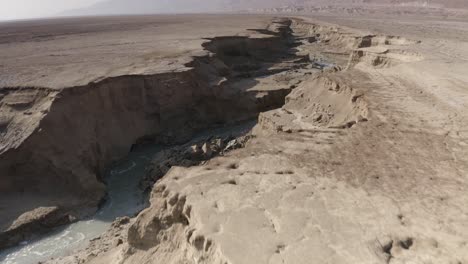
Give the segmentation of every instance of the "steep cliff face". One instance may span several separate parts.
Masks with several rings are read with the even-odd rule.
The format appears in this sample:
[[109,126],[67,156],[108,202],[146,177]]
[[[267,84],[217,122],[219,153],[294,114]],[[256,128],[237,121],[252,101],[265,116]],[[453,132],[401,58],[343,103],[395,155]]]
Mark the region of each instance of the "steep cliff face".
[[[41,192],[54,190],[74,193],[88,200],[97,202],[103,194],[104,187],[100,182],[105,166],[126,154],[137,139],[149,135],[153,135],[179,127],[186,121],[176,118],[180,116],[189,117],[186,113],[191,105],[190,101],[198,83],[194,81],[194,72],[189,71],[180,73],[151,76],[125,76],[108,79],[95,84],[65,89],[56,94],[47,110],[35,129],[18,147],[9,149],[2,154],[2,170],[8,173],[3,178],[2,191],[16,191]],[[55,182],[55,187],[50,186],[50,182]]]

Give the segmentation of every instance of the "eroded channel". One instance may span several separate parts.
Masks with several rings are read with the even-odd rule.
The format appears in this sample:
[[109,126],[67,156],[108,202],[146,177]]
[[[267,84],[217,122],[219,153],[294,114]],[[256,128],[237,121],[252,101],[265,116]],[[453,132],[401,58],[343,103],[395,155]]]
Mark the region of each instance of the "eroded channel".
[[[285,102],[286,96],[306,78],[317,70],[305,56],[298,56],[296,47],[302,45],[293,37],[290,27],[291,21],[279,22],[277,32],[269,31],[274,37],[254,39],[243,37],[222,37],[213,39],[203,47],[217,56],[198,57],[189,66],[193,70],[178,74],[173,73],[156,76],[124,76],[106,79],[100,83],[63,91],[42,123],[46,126],[54,127],[67,118],[70,108],[77,107],[84,102],[92,102],[94,106],[79,114],[80,120],[65,123],[72,125],[69,129],[73,134],[80,148],[85,148],[85,160],[77,159],[76,154],[61,149],[61,145],[51,146],[67,154],[57,159],[71,158],[77,164],[90,163],[93,170],[99,171],[99,167],[111,160],[113,149],[118,149],[120,158],[132,144],[143,137],[161,138],[160,143],[175,144],[188,138],[195,139],[213,134],[206,129],[214,125],[234,123],[257,118],[258,113],[281,107]],[[85,247],[91,239],[97,237],[107,230],[115,219],[122,216],[133,216],[145,207],[145,195],[138,186],[147,173],[145,169],[155,154],[161,151],[161,146],[157,144],[136,149],[104,175],[107,183],[108,201],[94,217],[65,226],[39,239],[22,242],[20,246],[14,247],[0,253],[0,262],[7,264],[13,263],[24,264],[37,263],[52,258],[63,256]],[[35,135],[28,143],[32,145],[63,137],[52,133]],[[97,126],[93,131],[96,135],[82,134],[90,131],[72,127],[79,123],[91,123]],[[24,160],[25,153],[12,151],[12,160]],[[30,164],[42,164],[50,159],[41,153],[40,158]],[[231,127],[224,127],[221,133],[233,133],[238,130]],[[53,174],[60,175],[66,168],[56,168]],[[90,177],[103,177],[98,173],[86,173]],[[109,133],[118,129],[117,136],[109,138]],[[103,117],[108,120],[109,126],[102,126]],[[9,167],[16,162],[10,162],[0,166]],[[94,115],[97,110],[101,111],[101,116]],[[96,142],[88,142],[89,138],[96,139]],[[27,145],[23,149],[35,150]],[[115,101],[109,103],[109,96]],[[68,175],[72,178],[81,175]],[[241,133],[245,133],[245,129],[240,129]],[[78,186],[83,189],[90,186]],[[201,131],[206,131],[196,136]]]
[[155,155],[166,149],[179,148],[189,148],[193,145],[208,141],[213,138],[218,138],[227,142],[248,134],[256,123],[255,121],[247,121],[240,124],[210,129],[196,134],[190,142],[175,146],[165,146],[153,144],[138,146],[124,159],[114,164],[106,174],[106,183],[108,191],[108,196],[104,205],[92,218],[80,221],[57,229],[41,238],[22,242],[19,246],[11,248],[0,253],[0,264],[36,264],[50,259],[68,255],[87,246],[90,241],[98,237],[107,230],[118,217],[134,216],[148,205],[147,196],[142,188],[142,182],[148,174],[148,169]]

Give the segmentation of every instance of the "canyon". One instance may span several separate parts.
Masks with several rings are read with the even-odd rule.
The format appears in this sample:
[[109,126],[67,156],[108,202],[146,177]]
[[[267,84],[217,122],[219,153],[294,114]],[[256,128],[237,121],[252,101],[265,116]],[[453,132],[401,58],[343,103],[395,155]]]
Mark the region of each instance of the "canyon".
[[[283,71],[289,68],[296,58],[288,53],[289,43],[287,28],[279,24],[272,24],[272,35],[267,38],[229,37],[217,37],[203,44],[206,52],[217,56],[199,54],[193,61],[183,64],[181,70],[150,75],[125,75],[106,78],[81,86],[66,87],[61,89],[28,87],[7,87],[3,89],[2,106],[3,126],[0,170],[5,173],[1,179],[1,192],[5,194],[11,193],[12,199],[19,199],[18,194],[34,195],[31,199],[38,201],[38,197],[69,202],[29,212],[34,221],[15,221],[9,229],[1,235],[1,245],[9,246],[25,238],[25,234],[41,227],[63,223],[71,219],[81,218],[90,211],[95,211],[105,193],[103,174],[107,166],[125,156],[134,145],[145,141],[162,144],[174,144],[186,141],[203,128],[226,123],[235,123],[253,118],[260,112],[281,106],[291,89],[287,81],[277,88],[249,89],[257,84],[253,77],[267,75],[272,71]],[[276,64],[276,70],[270,70],[268,66]]]
[[[152,157],[139,188],[149,194],[147,208],[136,214],[116,219],[107,231],[91,241],[85,248],[45,263],[261,263],[398,263],[464,263],[468,261],[467,194],[468,145],[467,76],[466,22],[458,21],[365,18],[250,15],[183,15],[169,16],[106,17],[25,22],[0,27],[1,62],[0,75],[0,208],[1,220],[0,247],[6,248],[49,232],[52,228],[91,217],[106,200],[106,170],[140,145],[161,144],[165,148]],[[234,126],[254,122],[242,135],[218,136],[212,129],[228,131]],[[208,133],[207,137],[196,139],[198,133]]]

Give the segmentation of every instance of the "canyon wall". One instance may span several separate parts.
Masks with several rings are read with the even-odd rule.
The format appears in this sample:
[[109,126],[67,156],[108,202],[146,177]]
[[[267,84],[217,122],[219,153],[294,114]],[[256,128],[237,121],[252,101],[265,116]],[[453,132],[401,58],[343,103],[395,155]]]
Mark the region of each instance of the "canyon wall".
[[[265,91],[249,90],[253,84],[240,87],[232,85],[238,82],[247,81],[255,76],[268,74],[270,65],[286,59],[295,59],[289,52],[292,43],[289,37],[289,21],[278,21],[269,34],[258,38],[238,37],[221,37],[210,40],[204,44],[207,55],[194,58],[184,70],[153,75],[130,75],[107,78],[87,85],[56,90],[45,88],[34,88],[14,87],[1,89],[0,114],[1,143],[0,170],[4,173],[0,179],[0,193],[19,197],[23,194],[56,197],[65,213],[80,217],[80,209],[96,209],[105,192],[105,174],[106,168],[126,155],[133,145],[148,142],[164,144],[176,144],[189,140],[194,133],[206,128],[253,119],[260,112],[280,107],[291,90],[289,86]],[[19,241],[9,241],[13,230],[8,230],[0,236],[0,246],[10,245]]]

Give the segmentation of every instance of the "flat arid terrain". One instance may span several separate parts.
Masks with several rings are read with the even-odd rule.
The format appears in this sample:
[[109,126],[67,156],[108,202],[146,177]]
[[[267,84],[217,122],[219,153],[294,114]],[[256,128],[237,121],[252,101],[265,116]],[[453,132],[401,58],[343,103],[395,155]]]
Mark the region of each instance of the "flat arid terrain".
[[96,264],[203,263],[236,264],[316,263],[467,264],[468,257],[468,19],[420,15],[393,16],[277,13],[263,14],[109,16],[22,21],[0,23],[0,250],[0,263]]

